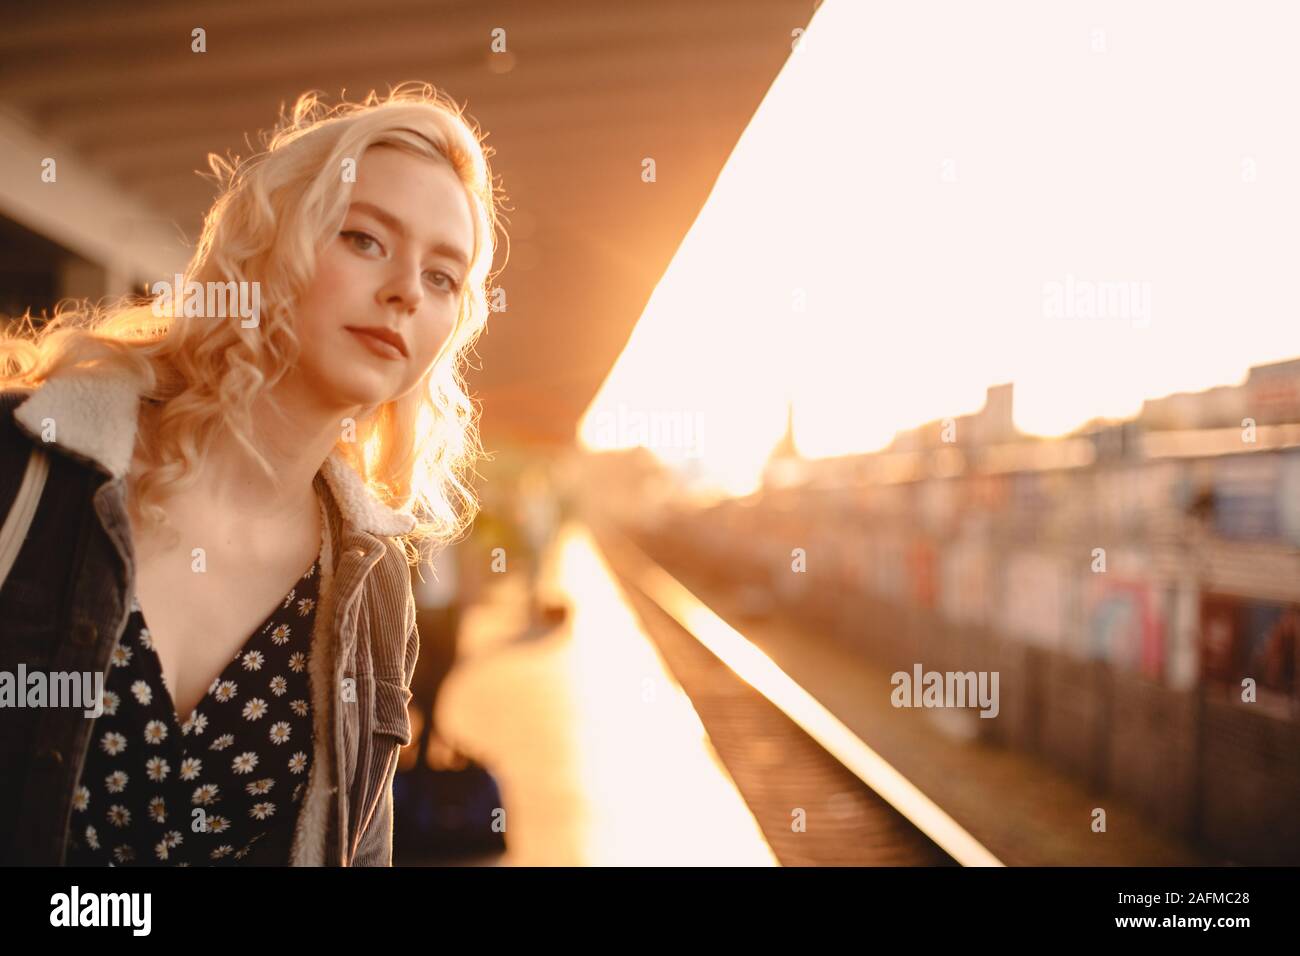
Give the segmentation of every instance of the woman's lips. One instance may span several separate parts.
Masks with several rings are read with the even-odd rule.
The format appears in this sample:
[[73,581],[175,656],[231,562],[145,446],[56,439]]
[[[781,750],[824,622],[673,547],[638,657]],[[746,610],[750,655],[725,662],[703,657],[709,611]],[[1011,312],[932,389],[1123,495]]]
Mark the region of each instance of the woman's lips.
[[390,343],[372,334],[356,328],[347,328],[352,334],[373,353],[380,357],[392,360],[400,360],[404,357],[399,349]]

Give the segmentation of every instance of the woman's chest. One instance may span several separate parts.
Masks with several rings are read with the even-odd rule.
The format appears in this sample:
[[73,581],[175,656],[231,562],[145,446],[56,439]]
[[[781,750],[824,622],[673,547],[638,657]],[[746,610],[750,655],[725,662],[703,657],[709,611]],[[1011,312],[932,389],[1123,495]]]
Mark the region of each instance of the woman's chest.
[[229,661],[280,606],[293,601],[292,591],[299,586],[320,553],[321,531],[316,493],[310,494],[311,507],[259,518],[224,507],[192,488],[169,497],[163,505],[167,523],[148,523],[131,507],[126,508],[135,560],[134,603],[141,611],[162,676],[181,720],[188,716]]
[[[105,686],[103,711],[94,723],[92,737],[73,802],[70,859],[77,864],[152,862],[199,864],[244,860],[251,851],[277,864],[287,860],[293,817],[304,794],[313,745],[310,684],[306,672],[310,648],[309,614],[300,615],[295,604],[287,603],[250,637],[214,680],[187,719],[178,719],[164,685],[152,638],[138,606],[132,606],[126,629],[113,650]],[[305,577],[296,591],[309,599],[314,577]]]
[[279,556],[255,558],[237,548],[147,549],[137,565],[134,599],[142,614],[161,673],[180,720],[188,716],[234,656],[276,615],[303,621],[315,605],[314,588],[310,600],[305,596],[304,577],[315,564],[316,552],[308,548],[289,549]]

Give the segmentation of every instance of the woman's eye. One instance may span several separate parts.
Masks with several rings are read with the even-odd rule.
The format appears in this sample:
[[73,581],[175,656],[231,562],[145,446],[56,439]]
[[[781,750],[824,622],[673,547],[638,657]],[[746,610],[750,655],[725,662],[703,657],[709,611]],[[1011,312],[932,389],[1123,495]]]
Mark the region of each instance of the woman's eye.
[[362,243],[368,243],[372,246],[378,244],[374,238],[363,232],[352,230],[354,231],[342,231],[341,235],[351,240],[354,246],[362,251],[370,251],[370,246],[362,246]]
[[444,272],[438,271],[440,272],[427,273],[430,275],[435,277],[439,276],[444,277],[447,281],[446,289],[449,291],[454,292],[458,291],[459,285],[453,277]]

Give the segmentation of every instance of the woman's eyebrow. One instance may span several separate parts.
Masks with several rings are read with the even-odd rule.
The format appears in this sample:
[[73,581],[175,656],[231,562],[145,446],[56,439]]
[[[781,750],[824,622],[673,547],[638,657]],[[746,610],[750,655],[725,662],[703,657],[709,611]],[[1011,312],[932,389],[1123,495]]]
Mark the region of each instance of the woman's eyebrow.
[[[358,201],[350,204],[349,210],[354,211],[365,212],[402,237],[409,239],[410,234],[404,223],[394,215],[375,204],[363,201]],[[437,242],[430,246],[430,250],[447,256],[456,260],[464,267],[468,267],[468,256],[456,246],[445,242]]]

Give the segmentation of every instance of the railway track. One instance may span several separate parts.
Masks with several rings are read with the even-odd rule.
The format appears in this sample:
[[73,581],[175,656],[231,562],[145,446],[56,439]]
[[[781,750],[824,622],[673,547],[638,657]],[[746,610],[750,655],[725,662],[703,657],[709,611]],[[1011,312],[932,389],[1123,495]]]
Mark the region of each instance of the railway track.
[[591,529],[619,583],[675,677],[692,702],[720,758],[757,821],[780,864],[787,866],[1000,866],[1004,865],[922,792],[868,746],[739,632],[731,627],[626,536],[608,524],[592,520]]

